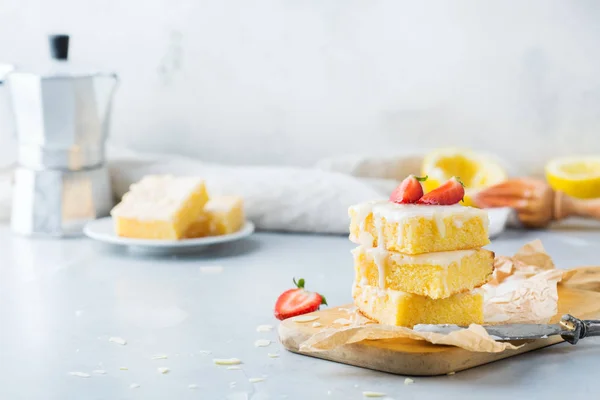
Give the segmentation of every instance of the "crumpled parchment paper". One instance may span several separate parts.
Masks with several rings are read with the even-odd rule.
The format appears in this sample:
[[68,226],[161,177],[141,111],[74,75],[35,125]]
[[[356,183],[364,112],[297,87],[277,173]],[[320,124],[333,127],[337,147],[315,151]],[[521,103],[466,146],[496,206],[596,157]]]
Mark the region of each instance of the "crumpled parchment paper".
[[[557,313],[558,307],[557,283],[564,277],[570,277],[574,272],[556,269],[552,259],[545,251],[540,241],[536,240],[525,245],[513,257],[501,256],[496,257],[494,274],[490,282],[483,286],[485,303],[484,312],[486,323],[546,323]],[[467,328],[447,334],[419,331],[408,328],[376,324],[355,312],[351,316],[352,323],[348,326],[321,330],[300,345],[300,351],[308,352],[329,350],[347,344],[355,343],[365,340],[404,338],[427,341],[434,344],[453,345],[473,352],[501,352],[508,349],[515,349],[519,347],[507,342],[496,342],[481,325],[473,324]]]

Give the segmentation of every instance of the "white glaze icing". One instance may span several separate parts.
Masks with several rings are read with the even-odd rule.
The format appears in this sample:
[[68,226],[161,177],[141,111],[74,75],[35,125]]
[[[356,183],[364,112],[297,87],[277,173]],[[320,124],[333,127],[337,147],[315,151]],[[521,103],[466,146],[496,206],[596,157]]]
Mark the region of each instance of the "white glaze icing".
[[386,287],[387,268],[386,267],[386,258],[388,257],[388,253],[385,249],[377,248],[375,249],[371,249],[370,255],[374,261],[378,269],[378,284],[381,289],[385,289]]
[[371,248],[364,246],[358,246],[353,251],[355,255],[364,254],[370,259],[372,259],[376,262],[375,258],[382,257],[389,257],[397,264],[401,265],[408,264],[433,265],[438,265],[442,267],[447,267],[453,263],[459,262],[464,258],[475,254],[478,250],[461,250],[436,252],[413,255],[389,251],[377,248]]
[[356,213],[356,217],[360,222],[359,228],[363,231],[365,227],[365,223],[366,219],[371,212],[373,206],[380,201],[369,201],[356,206],[351,207],[350,210],[352,210]]
[[140,220],[171,220],[175,214],[194,191],[198,190],[203,183],[202,179],[195,177],[176,177],[168,175],[151,175],[145,177],[137,183],[131,185],[130,191],[123,196],[122,200],[111,212],[112,217],[121,217],[132,218]]
[[[382,222],[381,218],[375,218],[374,220],[374,224],[378,240],[378,244],[377,246],[382,249],[385,248],[385,244],[383,238],[383,231]],[[401,236],[403,235],[399,235],[399,239],[397,240],[401,241]]]
[[366,247],[372,247],[374,239],[373,235],[363,230],[359,233],[358,240],[359,244]]
[[[387,222],[402,224],[406,224],[413,218],[426,218],[434,220],[441,236],[445,236],[445,228],[444,219],[448,217],[454,217],[458,228],[462,226],[465,221],[471,218],[480,218],[484,221],[484,225],[487,231],[489,223],[487,212],[483,210],[458,204],[452,205],[431,205],[399,204],[385,200],[371,201],[351,206],[350,210],[359,222],[359,226],[363,231],[366,219],[372,212],[378,235],[380,234],[381,227],[377,228],[377,221],[384,217]],[[402,235],[398,235],[400,241]]]

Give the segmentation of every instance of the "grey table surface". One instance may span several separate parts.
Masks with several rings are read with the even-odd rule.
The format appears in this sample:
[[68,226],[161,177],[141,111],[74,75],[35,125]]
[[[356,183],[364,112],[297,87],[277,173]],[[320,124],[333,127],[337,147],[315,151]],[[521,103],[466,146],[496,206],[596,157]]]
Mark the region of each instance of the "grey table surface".
[[[0,228],[0,399],[363,399],[363,391],[385,392],[391,399],[493,399],[520,398],[539,399],[598,397],[600,373],[600,339],[587,339],[574,346],[563,344],[455,374],[441,377],[416,377],[413,385],[405,385],[402,377],[287,353],[277,341],[276,329],[271,332],[256,332],[257,325],[264,324],[278,325],[271,312],[277,296],[291,285],[292,277],[305,277],[308,287],[326,295],[330,304],[339,305],[351,302],[352,262],[349,251],[353,246],[346,237],[260,233],[240,242],[199,253],[164,256],[144,256],[84,239],[30,239],[12,235],[6,225]],[[561,268],[600,264],[600,230],[593,228],[575,230],[564,228],[560,230],[532,232],[508,231],[489,246],[499,254],[511,254],[528,241],[539,237]],[[213,363],[213,358],[240,358],[243,362],[241,370],[229,370]],[[268,347],[254,347],[256,339],[269,339],[274,342]],[[108,341],[112,336],[127,339],[126,346]],[[205,273],[208,266],[222,266],[222,272]],[[73,376],[69,372],[91,373],[89,378]],[[264,382],[250,383],[248,378],[265,377]],[[168,359],[154,360],[151,356],[164,353]],[[170,368],[169,374],[159,374],[159,367]],[[280,353],[279,358],[270,358],[267,353]],[[104,375],[94,374],[93,370],[106,370]]]

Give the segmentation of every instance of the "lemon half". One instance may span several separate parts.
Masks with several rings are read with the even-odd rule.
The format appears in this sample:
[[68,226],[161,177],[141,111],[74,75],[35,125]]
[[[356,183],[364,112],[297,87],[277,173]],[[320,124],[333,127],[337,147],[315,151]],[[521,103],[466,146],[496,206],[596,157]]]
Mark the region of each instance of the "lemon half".
[[563,192],[571,196],[579,198],[595,198],[600,197],[600,157],[584,156],[578,157],[570,157],[554,159],[549,162],[545,168],[547,180],[551,187],[555,190]]
[[425,191],[428,192],[438,187],[453,176],[459,177],[465,186],[465,192],[464,205],[473,205],[472,197],[477,191],[507,180],[507,174],[504,168],[491,156],[484,153],[478,153],[470,150],[458,148],[445,148],[432,151],[424,157],[421,173],[429,177],[423,184]]

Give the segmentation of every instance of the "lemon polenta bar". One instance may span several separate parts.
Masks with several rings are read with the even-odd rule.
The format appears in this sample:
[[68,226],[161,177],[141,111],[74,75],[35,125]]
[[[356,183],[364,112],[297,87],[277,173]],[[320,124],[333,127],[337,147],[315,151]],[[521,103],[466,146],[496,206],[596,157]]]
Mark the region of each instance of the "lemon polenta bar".
[[444,299],[458,293],[469,291],[486,283],[489,279],[493,271],[494,253],[484,249],[462,250],[411,255],[389,251],[377,248],[367,248],[360,246],[352,251],[353,255],[357,282],[365,278],[367,285],[376,286],[382,289],[391,289],[429,297],[433,299]]
[[206,203],[202,215],[195,221],[191,225],[188,229],[186,236],[191,238],[196,237],[213,236],[233,233],[241,229],[245,221],[245,217],[242,198],[238,196],[222,196],[212,198]]
[[201,179],[193,177],[175,177],[167,175],[153,175],[144,177],[141,181],[131,186],[129,192],[124,195],[121,202],[112,209],[111,214],[115,222],[115,228],[117,235],[126,237],[150,239],[182,239],[191,223],[196,220],[203,211],[204,206],[208,200],[208,196],[204,183]]
[[350,230],[350,240],[367,247],[381,247],[391,251],[401,252],[407,254],[418,254],[443,251],[471,249],[478,248],[489,244],[488,233],[488,216],[484,210],[460,205],[427,205],[399,204],[388,201],[372,201],[350,207],[349,214],[351,219]]
[[483,312],[483,295],[480,289],[454,295],[448,298],[435,300],[427,297],[389,289],[383,290],[375,286],[366,285],[355,282],[352,293],[356,307],[365,316],[381,324],[411,327],[418,324],[454,324],[462,326],[467,326],[473,323],[480,324],[484,323]]

